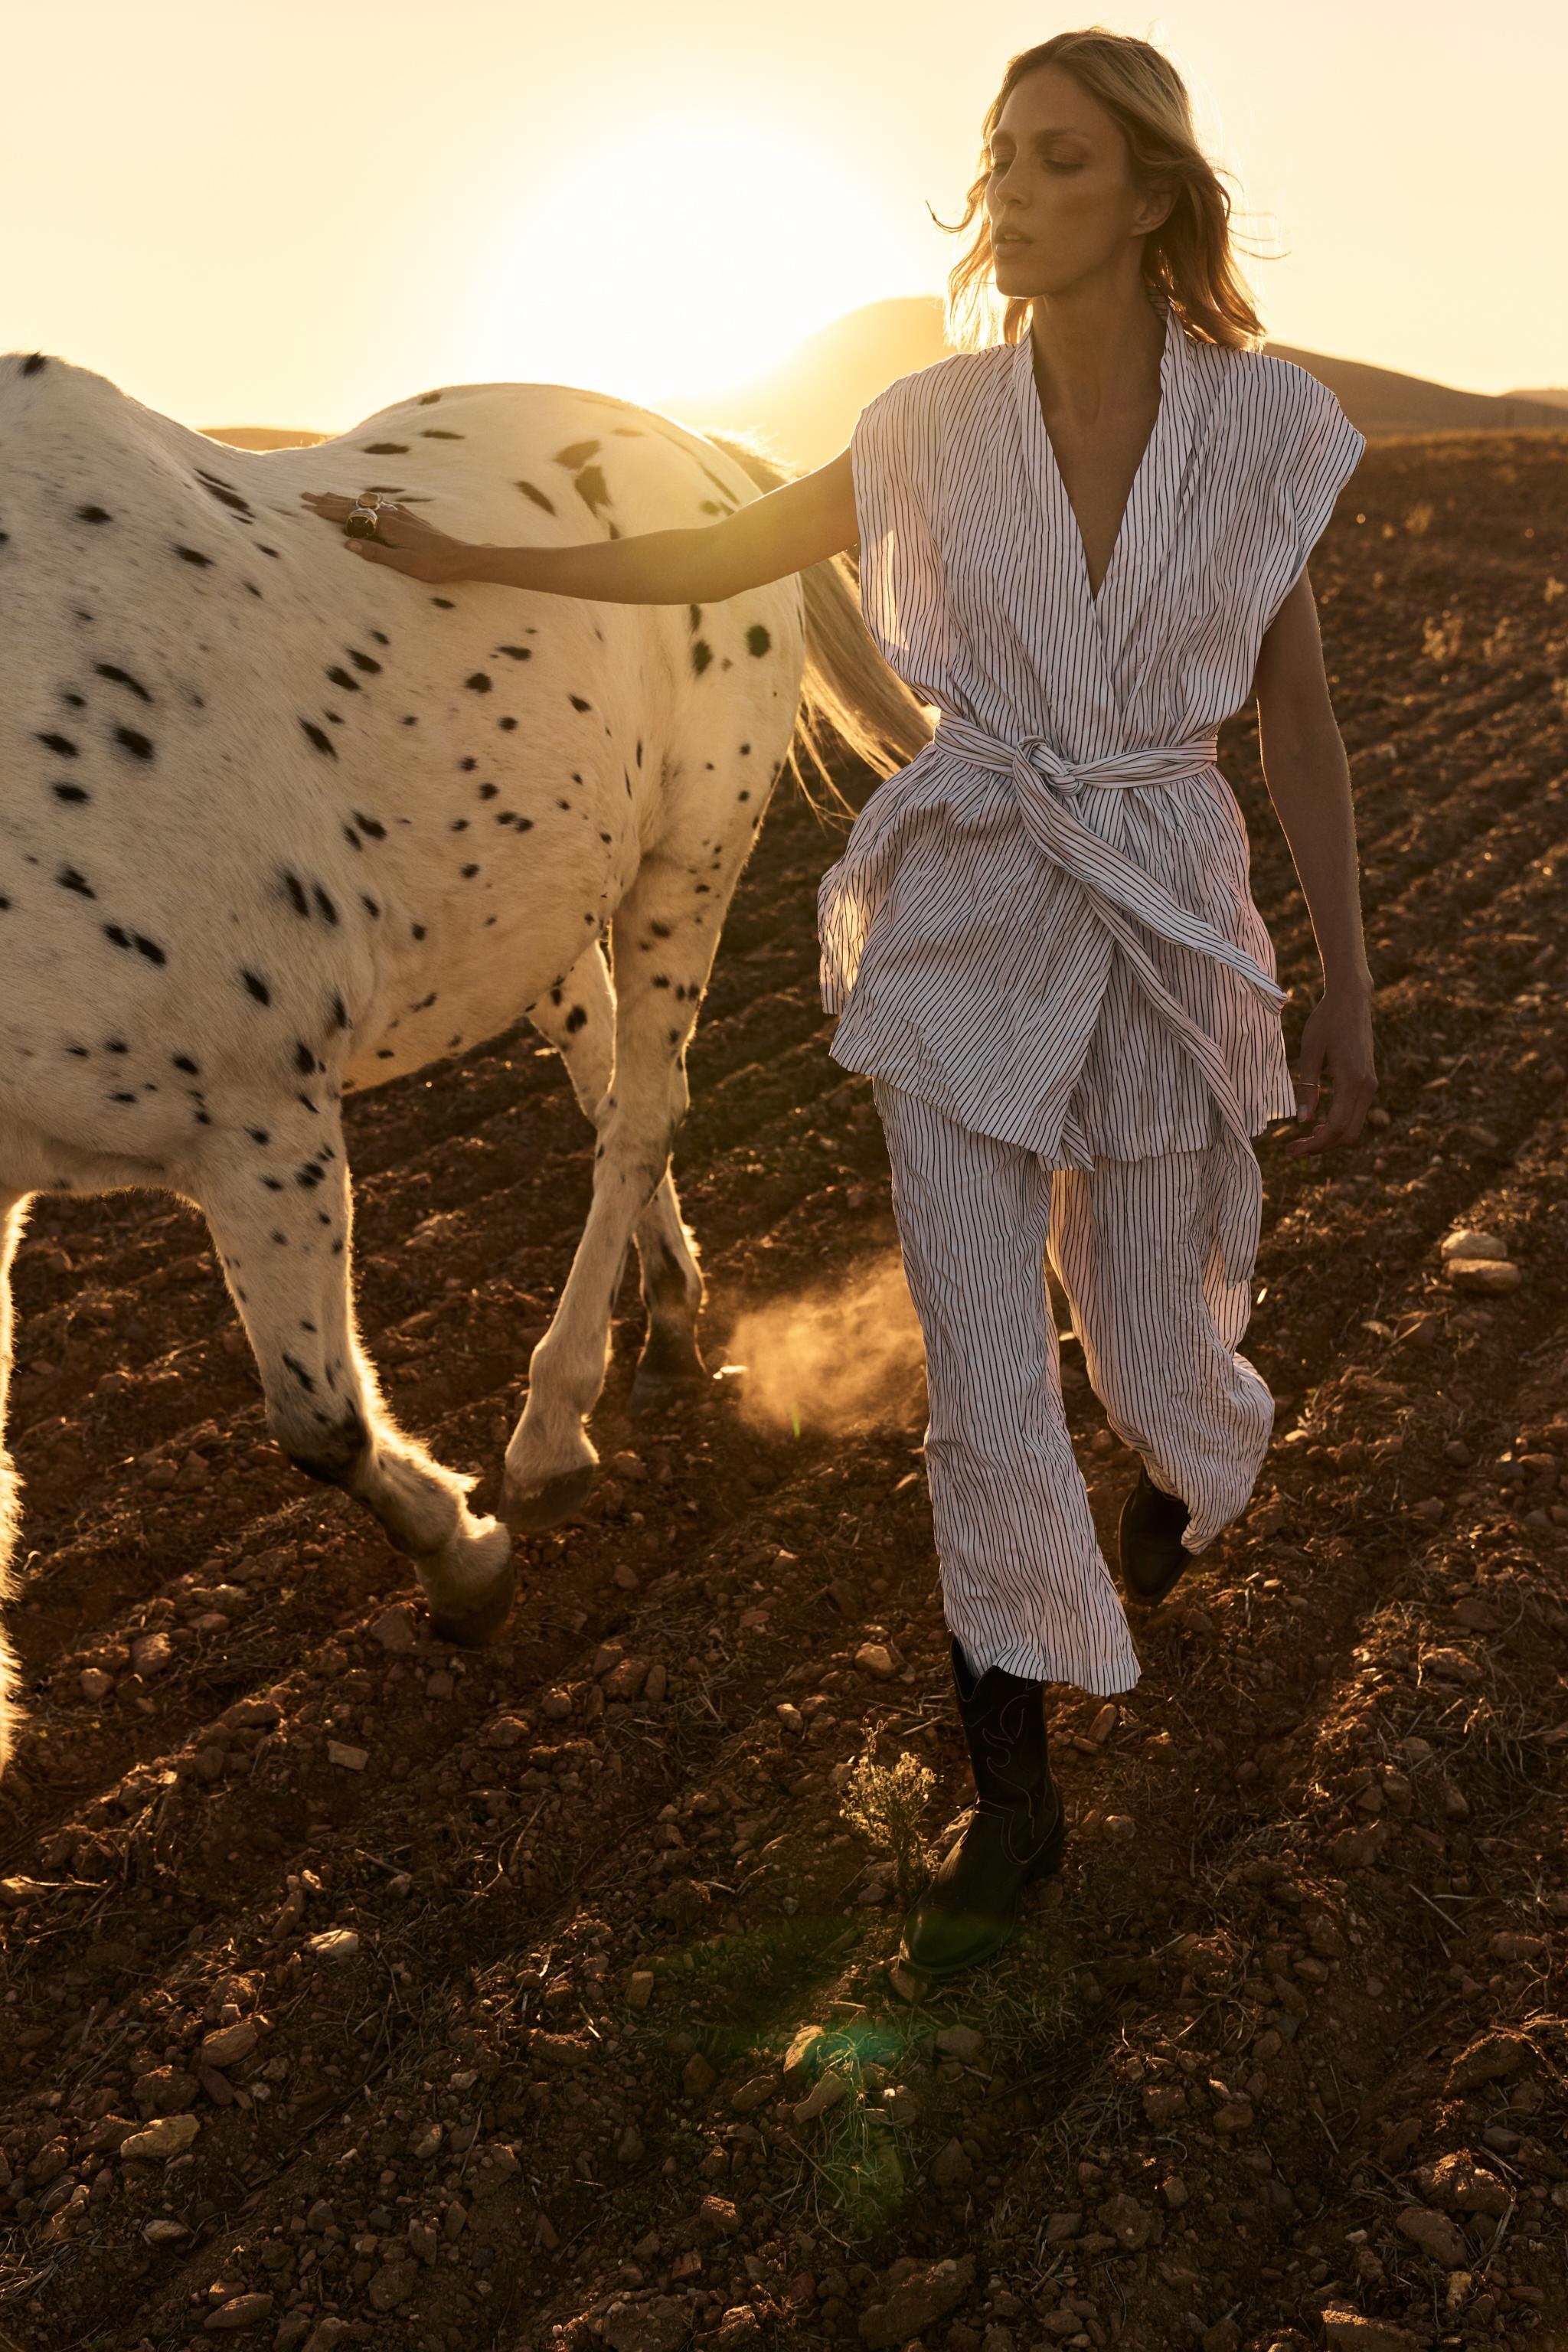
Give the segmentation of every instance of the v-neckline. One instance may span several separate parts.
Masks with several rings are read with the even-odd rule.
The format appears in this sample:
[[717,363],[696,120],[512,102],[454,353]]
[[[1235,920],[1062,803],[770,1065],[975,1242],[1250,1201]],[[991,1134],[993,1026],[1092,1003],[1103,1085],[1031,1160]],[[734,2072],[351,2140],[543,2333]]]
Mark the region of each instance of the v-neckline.
[[1065,481],[1041,403],[1035,373],[1032,332],[1020,339],[1021,391],[1028,404],[1044,460],[1047,480],[1059,505],[1077,553],[1077,573],[1091,612],[1100,614],[1113,579],[1122,568],[1121,560],[1142,489],[1167,436],[1173,405],[1171,389],[1177,342],[1184,332],[1168,303],[1163,309],[1164,336],[1160,362],[1160,388],[1155,416],[1124,500],[1110,553],[1098,590],[1091,584],[1087,549],[1079,518]]

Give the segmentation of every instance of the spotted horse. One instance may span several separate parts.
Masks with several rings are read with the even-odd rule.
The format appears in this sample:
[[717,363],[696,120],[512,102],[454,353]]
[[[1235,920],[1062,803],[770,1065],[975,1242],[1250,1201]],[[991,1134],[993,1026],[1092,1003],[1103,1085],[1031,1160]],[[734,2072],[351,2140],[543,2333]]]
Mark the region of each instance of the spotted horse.
[[[613,1302],[634,1239],[647,1321],[633,1403],[646,1406],[704,1374],[695,1334],[704,1287],[670,1175],[671,1147],[689,1100],[684,1062],[729,902],[782,768],[837,733],[885,771],[920,748],[926,719],[870,646],[843,559],[706,608],[601,604],[463,583],[445,592],[356,562],[299,501],[302,489],[382,488],[471,540],[554,544],[715,520],[784,477],[756,454],[618,399],[556,385],[498,383],[426,392],[317,446],[261,454],[219,447],[74,364],[13,353],[0,368],[0,1414],[10,1353],[7,1267],[31,1195],[158,1187],[199,1207],[255,1352],[272,1433],[300,1468],[359,1497],[413,1564],[446,1637],[484,1641],[512,1601],[511,1533],[542,1531],[579,1507],[598,1459],[584,1425],[604,1386]],[[532,1352],[526,1404],[507,1449],[500,1521],[469,1511],[470,1487],[395,1424],[354,1325],[343,1097],[494,1038],[526,1015],[562,1055],[596,1139],[591,1208],[552,1324]],[[0,1764],[16,1707],[15,1667],[0,1643]],[[0,1528],[16,1540],[17,1481],[0,1451]]]

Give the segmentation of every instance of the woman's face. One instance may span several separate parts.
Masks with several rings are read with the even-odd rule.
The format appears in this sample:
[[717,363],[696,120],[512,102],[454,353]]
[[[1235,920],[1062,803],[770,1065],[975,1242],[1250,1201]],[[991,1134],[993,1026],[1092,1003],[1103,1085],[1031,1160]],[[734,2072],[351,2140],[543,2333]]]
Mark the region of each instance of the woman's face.
[[1167,215],[1170,201],[1135,184],[1124,136],[1108,110],[1064,68],[1048,64],[1026,75],[1009,94],[990,144],[985,195],[998,291],[1005,297],[1055,296],[1118,261]]

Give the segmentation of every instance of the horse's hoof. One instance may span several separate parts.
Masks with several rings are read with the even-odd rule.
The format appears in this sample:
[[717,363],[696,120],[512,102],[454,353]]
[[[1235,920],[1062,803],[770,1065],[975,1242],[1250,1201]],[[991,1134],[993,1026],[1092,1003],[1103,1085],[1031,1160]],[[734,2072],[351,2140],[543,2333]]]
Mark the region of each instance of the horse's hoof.
[[504,1541],[506,1549],[494,1581],[477,1596],[439,1605],[427,1591],[432,1630],[437,1639],[467,1647],[480,1647],[499,1634],[510,1613],[515,1594],[516,1578],[510,1537],[506,1530],[490,1521],[486,1530],[486,1549],[492,1549],[495,1538]]
[[635,1370],[626,1408],[633,1417],[641,1417],[668,1409],[712,1386],[710,1377],[699,1359],[692,1369],[672,1370],[646,1368],[640,1362]]
[[510,1612],[515,1591],[515,1572],[510,1564],[495,1592],[474,1609],[461,1611],[431,1609],[431,1630],[437,1640],[466,1647],[480,1647],[491,1641],[501,1630]]
[[590,1496],[595,1482],[595,1465],[590,1465],[557,1475],[534,1490],[522,1490],[505,1485],[500,1502],[500,1515],[514,1534],[525,1537],[545,1532],[578,1513]]

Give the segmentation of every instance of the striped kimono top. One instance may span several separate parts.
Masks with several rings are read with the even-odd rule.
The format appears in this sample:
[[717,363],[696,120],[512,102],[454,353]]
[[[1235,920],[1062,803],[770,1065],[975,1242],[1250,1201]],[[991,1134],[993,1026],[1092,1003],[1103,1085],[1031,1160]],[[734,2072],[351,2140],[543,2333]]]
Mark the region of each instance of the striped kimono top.
[[1215,758],[1216,728],[1247,701],[1264,633],[1300,574],[1365,445],[1325,385],[1293,363],[1192,341],[1165,303],[1158,413],[1099,596],[1091,595],[1081,540],[1037,400],[1029,341],[950,357],[891,384],[862,412],[850,440],[866,621],[890,666],[940,716],[935,736],[911,764],[875,790],[818,888],[822,1004],[839,1018],[830,1053],[845,1067],[880,1075],[981,1132],[1029,1148],[1058,1168],[1231,1143],[1216,1159],[1212,1225],[1229,1279],[1246,1279],[1256,1244],[1262,1181],[1250,1139],[1295,1110],[1271,940],[1251,898],[1247,826]]

